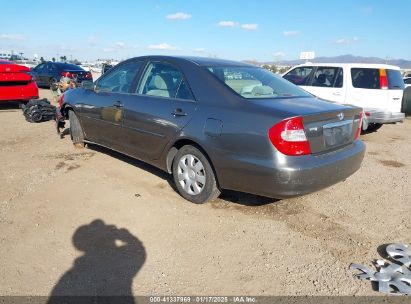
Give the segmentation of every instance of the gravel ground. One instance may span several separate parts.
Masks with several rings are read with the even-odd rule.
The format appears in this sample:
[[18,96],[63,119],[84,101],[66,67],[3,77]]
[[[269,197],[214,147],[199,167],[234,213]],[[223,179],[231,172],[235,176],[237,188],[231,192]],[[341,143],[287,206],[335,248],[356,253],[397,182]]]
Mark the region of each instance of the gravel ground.
[[[280,201],[236,192],[225,192],[217,201],[203,205],[194,205],[181,198],[173,189],[168,175],[150,166],[102,148],[77,149],[71,144],[69,136],[61,139],[56,135],[53,122],[34,124],[27,123],[20,110],[12,106],[1,106],[0,118],[0,295],[100,294],[171,295],[378,295],[369,282],[354,279],[348,267],[351,262],[368,264],[380,256],[377,251],[380,245],[395,242],[411,243],[410,201],[411,193],[411,119],[407,118],[403,124],[386,125],[377,132],[360,137],[367,145],[366,156],[361,169],[350,178],[334,186],[308,196]],[[49,90],[41,90],[41,96],[50,98]]]

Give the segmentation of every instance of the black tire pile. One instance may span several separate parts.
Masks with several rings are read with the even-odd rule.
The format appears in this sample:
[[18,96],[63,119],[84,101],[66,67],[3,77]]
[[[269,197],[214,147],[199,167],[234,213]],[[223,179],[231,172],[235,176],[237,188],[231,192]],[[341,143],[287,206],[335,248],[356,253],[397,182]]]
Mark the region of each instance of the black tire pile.
[[31,99],[26,105],[22,105],[23,113],[27,121],[33,123],[37,123],[45,121],[54,120],[56,115],[56,107],[50,104],[50,102],[46,99]]

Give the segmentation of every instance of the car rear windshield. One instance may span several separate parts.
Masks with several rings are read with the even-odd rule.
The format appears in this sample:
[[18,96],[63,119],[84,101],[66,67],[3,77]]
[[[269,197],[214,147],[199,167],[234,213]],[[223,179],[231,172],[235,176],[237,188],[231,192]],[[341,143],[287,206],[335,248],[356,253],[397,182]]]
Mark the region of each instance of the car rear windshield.
[[76,65],[72,64],[62,63],[60,63],[58,64],[60,68],[67,70],[78,70],[82,71],[84,70],[80,67]]
[[[380,69],[372,68],[351,68],[352,83],[355,88],[372,89],[381,89],[380,76]],[[385,69],[388,83],[388,89],[400,89],[400,90],[404,89],[404,84],[399,70]]]
[[219,66],[217,67],[208,67],[208,70],[213,73],[216,77],[235,92],[244,98],[250,99],[257,98],[276,98],[299,97],[313,97],[309,93],[286,80],[264,69],[256,67],[223,67]]

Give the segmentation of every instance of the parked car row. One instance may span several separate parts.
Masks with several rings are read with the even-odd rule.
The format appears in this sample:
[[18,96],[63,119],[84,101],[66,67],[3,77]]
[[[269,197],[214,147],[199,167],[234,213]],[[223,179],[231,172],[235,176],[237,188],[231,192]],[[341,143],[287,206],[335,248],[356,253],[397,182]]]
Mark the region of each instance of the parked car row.
[[45,62],[30,70],[10,62],[0,61],[0,92],[20,90],[18,94],[8,95],[8,99],[25,100],[38,97],[37,85],[48,86],[62,77],[75,79],[82,87],[64,92],[59,101],[61,117],[69,120],[71,137],[75,145],[97,144],[141,160],[172,174],[177,189],[181,196],[195,203],[202,203],[215,199],[223,188],[278,198],[298,196],[322,189],[343,180],[358,170],[364,157],[365,146],[359,139],[361,130],[377,128],[383,124],[402,121],[401,104],[403,98],[404,82],[397,67],[387,65],[343,64],[305,64],[293,68],[280,77],[259,67],[238,62],[206,58],[159,56],[146,56],[130,59],[110,68],[94,83],[90,73],[75,65],[65,63]]
[[402,104],[404,85],[399,68],[395,66],[378,64],[349,64],[327,63],[315,64],[307,63],[295,67],[286,72],[283,77],[293,83],[316,96],[323,99],[342,104],[352,104],[363,108],[365,114],[362,127],[363,130],[371,130],[379,128],[383,124],[403,121],[405,115],[401,112],[402,108]]

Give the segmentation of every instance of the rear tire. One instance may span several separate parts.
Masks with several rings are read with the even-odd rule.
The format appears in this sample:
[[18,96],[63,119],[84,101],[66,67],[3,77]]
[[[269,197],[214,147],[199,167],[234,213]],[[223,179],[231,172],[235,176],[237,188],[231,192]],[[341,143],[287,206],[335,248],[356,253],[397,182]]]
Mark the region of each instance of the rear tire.
[[49,86],[51,90],[52,84],[57,83],[57,80],[55,78],[51,78],[49,81]]
[[216,199],[220,194],[220,190],[218,189],[217,182],[213,169],[208,159],[200,150],[195,147],[190,145],[185,145],[177,153],[173,161],[173,167],[172,171],[175,184],[181,196],[186,199],[196,204],[202,204]]
[[408,115],[410,115],[411,113],[411,87],[406,87],[403,94],[402,108],[402,112]]
[[71,138],[75,147],[79,148],[83,148],[84,146],[84,133],[79,120],[78,121],[77,115],[73,112],[75,111],[70,110],[68,113],[70,125],[70,132]]
[[370,123],[368,126],[367,130],[365,130],[369,133],[370,132],[374,132],[381,128],[383,125],[384,124],[376,123]]

